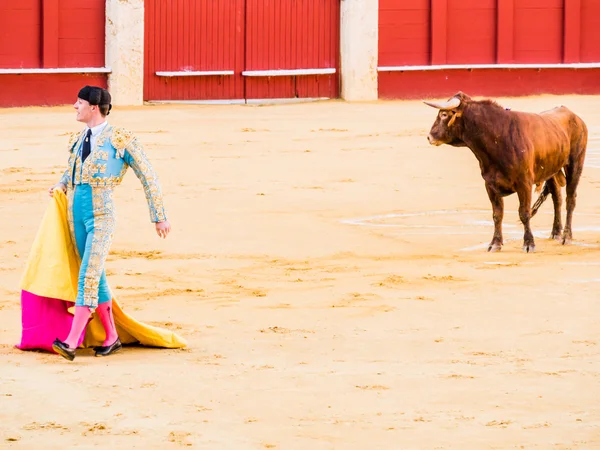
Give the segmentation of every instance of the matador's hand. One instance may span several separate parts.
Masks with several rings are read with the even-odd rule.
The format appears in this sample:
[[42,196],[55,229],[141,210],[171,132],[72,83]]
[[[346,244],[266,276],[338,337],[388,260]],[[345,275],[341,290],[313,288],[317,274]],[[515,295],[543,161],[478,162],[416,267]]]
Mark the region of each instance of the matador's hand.
[[171,227],[169,221],[162,221],[164,222],[159,222],[155,223],[156,233],[157,231],[158,236],[162,238],[166,238],[169,233],[171,229]]
[[59,189],[63,191],[66,195],[67,189],[67,187],[62,183],[57,183],[57,184],[49,188],[48,192],[50,197],[52,197],[55,189]]

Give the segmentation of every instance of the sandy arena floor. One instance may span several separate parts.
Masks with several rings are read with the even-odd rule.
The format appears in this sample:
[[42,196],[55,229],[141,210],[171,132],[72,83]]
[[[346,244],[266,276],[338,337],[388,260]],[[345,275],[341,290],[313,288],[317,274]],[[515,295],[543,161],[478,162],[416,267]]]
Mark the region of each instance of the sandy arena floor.
[[173,231],[163,242],[155,234],[140,185],[131,170],[116,194],[119,224],[107,266],[110,284],[125,310],[140,320],[174,329],[190,341],[186,350],[127,348],[108,359],[94,358],[92,351],[81,351],[73,364],[53,355],[15,350],[20,337],[19,281],[35,233],[48,203],[47,188],[59,179],[67,160],[65,132],[79,130],[72,108],[0,109],[0,448],[47,449],[87,448],[154,449],[186,447],[235,450],[258,449],[600,449],[600,113],[598,97],[541,97],[498,100],[507,107],[538,112],[564,103],[581,116],[590,129],[587,163],[580,186],[574,224],[574,245],[566,247],[548,239],[552,219],[550,199],[533,221],[537,252],[523,254],[516,195],[506,199],[505,248],[497,254],[484,251],[492,236],[491,209],[476,160],[468,149],[429,146],[425,138],[437,112],[419,102],[342,103],[334,102],[271,106],[152,106],[115,109],[108,119],[139,134],[162,180]]

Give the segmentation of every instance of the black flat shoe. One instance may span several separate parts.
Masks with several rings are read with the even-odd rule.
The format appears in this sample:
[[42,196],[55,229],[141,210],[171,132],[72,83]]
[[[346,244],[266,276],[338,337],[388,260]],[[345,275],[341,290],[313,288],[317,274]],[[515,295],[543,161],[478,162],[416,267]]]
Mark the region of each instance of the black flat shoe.
[[122,349],[122,345],[119,338],[117,338],[115,342],[109,346],[104,346],[96,347],[95,350],[95,356],[107,356],[118,351]]
[[119,340],[119,338],[117,338],[117,340],[110,346],[96,346],[92,347],[93,351],[96,352],[104,352],[111,347],[111,346],[116,344]]
[[69,361],[73,361],[75,357],[75,349],[71,349],[68,345],[64,343],[57,338],[53,343],[52,347],[55,352],[62,356]]

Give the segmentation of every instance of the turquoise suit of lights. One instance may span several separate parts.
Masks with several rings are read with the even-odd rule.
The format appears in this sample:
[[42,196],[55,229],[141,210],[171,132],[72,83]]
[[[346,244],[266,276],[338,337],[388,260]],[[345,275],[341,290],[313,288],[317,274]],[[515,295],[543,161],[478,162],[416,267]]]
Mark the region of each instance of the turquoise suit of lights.
[[133,133],[107,124],[98,135],[89,155],[82,164],[82,148],[86,130],[72,134],[68,144],[69,156],[67,168],[59,181],[67,187],[69,230],[81,263],[79,274],[76,306],[86,306],[93,310],[100,304],[109,301],[113,298],[106,279],[104,266],[112,241],[116,223],[113,195],[114,190],[121,182],[130,166],[142,185],[149,208],[150,220],[155,223],[167,220],[160,183],[157,176],[140,143]]

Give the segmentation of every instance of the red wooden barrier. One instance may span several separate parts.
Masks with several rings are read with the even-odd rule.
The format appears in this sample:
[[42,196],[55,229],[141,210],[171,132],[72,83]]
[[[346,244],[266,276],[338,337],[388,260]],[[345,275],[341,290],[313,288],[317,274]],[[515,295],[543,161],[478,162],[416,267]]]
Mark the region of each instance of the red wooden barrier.
[[564,14],[563,5],[564,0],[520,0],[515,2],[514,36],[515,58],[516,63],[562,63],[564,29],[563,18]]
[[[242,102],[248,99],[310,97],[338,97],[339,87],[337,70],[339,66],[339,0],[299,0],[282,2],[270,0],[147,0],[145,4],[146,24],[145,75],[144,100],[233,100]],[[335,74],[293,75],[285,74],[279,71],[293,69],[325,69],[335,69]],[[266,74],[262,71],[277,71]]]
[[[0,5],[0,85],[0,106],[53,105],[74,102],[77,91],[83,84],[94,84],[106,87],[106,74],[81,74],[65,73],[55,74],[43,73],[46,69],[67,68],[100,68],[105,66],[105,0],[1,0]],[[24,69],[34,71],[38,69],[42,73],[8,74],[1,71],[19,72]]]
[[408,0],[400,2],[393,0],[380,0],[379,19],[379,66],[408,65],[422,65],[429,64],[431,59],[430,21],[431,9],[430,4],[431,0]]
[[[245,73],[268,70],[313,69],[337,69],[339,65],[339,0],[300,0],[292,2],[281,2],[270,0],[247,0],[246,43],[246,56]],[[285,75],[246,77],[246,99],[327,97],[336,98],[339,92],[338,81],[339,73],[332,74],[318,74],[289,76]]]
[[448,0],[447,13],[447,37],[446,64],[473,64],[494,63],[496,59],[497,38],[496,21],[497,13],[496,0]]
[[105,67],[105,29],[106,19],[105,8],[106,0],[60,0],[58,45],[59,49],[59,67]]
[[0,4],[0,46],[0,68],[33,68],[40,67],[41,14],[40,0],[2,0]]
[[581,6],[580,21],[581,25],[580,34],[580,58],[581,62],[596,62],[600,61],[600,1],[596,0],[581,0]]
[[[420,2],[416,0],[379,0],[380,9],[379,74],[379,98],[404,98],[447,97],[461,90],[477,95],[520,95],[546,93],[567,93],[600,94],[600,68],[546,68],[542,69],[504,68],[479,69],[476,65],[515,64],[545,64],[600,63],[600,3],[596,0],[433,0]],[[423,23],[423,15],[418,25],[421,32],[418,39],[406,39],[408,31],[404,31],[410,14],[418,9],[422,14],[429,14],[427,25]],[[465,66],[465,69],[444,69],[445,65]],[[424,66],[417,70],[409,70],[411,66]],[[441,66],[434,70],[426,70],[428,66]]]
[[[146,0],[145,5],[146,25],[145,46],[144,98],[148,100],[193,100],[197,99],[214,100],[240,99],[244,97],[244,83],[241,73],[244,67],[244,42],[245,0],[218,1],[214,0]],[[188,72],[197,72],[193,76]]]

